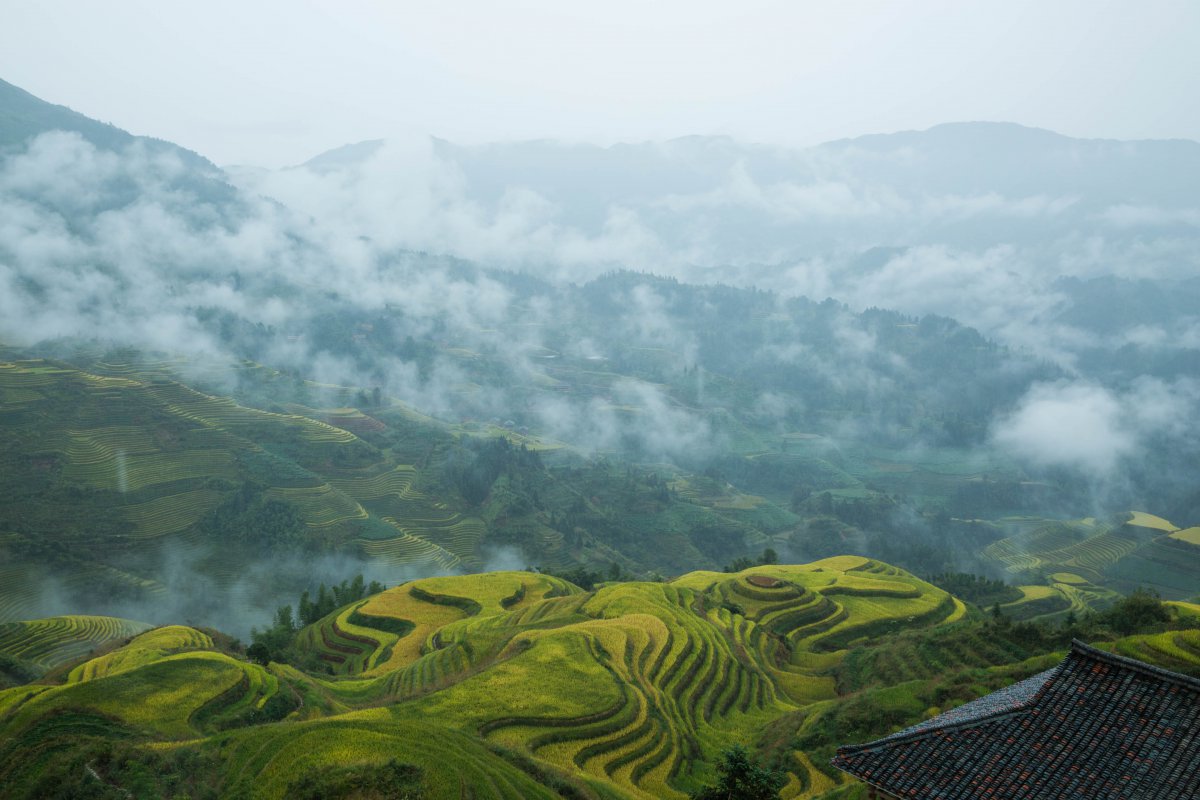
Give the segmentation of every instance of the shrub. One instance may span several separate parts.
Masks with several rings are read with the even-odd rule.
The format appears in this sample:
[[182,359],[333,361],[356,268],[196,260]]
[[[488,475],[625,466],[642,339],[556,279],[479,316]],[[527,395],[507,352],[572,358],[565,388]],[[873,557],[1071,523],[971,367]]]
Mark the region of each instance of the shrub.
[[327,766],[307,770],[288,785],[286,796],[295,800],[338,800],[342,798],[353,798],[357,800],[420,800],[425,797],[422,770],[416,766],[392,759],[382,765],[359,765],[347,767]]
[[1124,636],[1139,632],[1146,632],[1157,628],[1172,620],[1170,611],[1156,591],[1139,588],[1128,596],[1120,600],[1098,617],[1100,621]]
[[723,752],[717,766],[718,780],[716,786],[707,786],[691,795],[692,800],[779,800],[779,790],[787,783],[786,775],[781,772],[767,769],[752,759],[744,747],[736,745]]

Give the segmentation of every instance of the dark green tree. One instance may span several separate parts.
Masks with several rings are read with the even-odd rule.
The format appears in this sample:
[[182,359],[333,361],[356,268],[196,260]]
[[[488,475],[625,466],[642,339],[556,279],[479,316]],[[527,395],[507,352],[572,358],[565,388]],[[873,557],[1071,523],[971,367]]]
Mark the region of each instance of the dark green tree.
[[707,786],[691,795],[692,800],[779,800],[779,791],[786,783],[786,775],[780,771],[767,769],[754,760],[743,746],[735,745],[722,752],[721,759],[717,766],[718,778],[716,786]]
[[1170,608],[1164,604],[1157,592],[1140,587],[1128,596],[1118,601],[1110,608],[1100,615],[1100,620],[1122,635],[1127,635],[1157,629],[1171,620]]
[[255,662],[263,666],[269,665],[271,658],[271,653],[267,646],[261,642],[255,642],[248,647],[246,652],[248,657]]

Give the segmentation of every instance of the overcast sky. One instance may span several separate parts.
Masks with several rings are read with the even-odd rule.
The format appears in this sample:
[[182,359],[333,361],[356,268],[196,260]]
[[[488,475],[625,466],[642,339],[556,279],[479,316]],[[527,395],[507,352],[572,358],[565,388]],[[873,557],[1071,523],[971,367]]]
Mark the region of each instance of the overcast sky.
[[0,0],[0,77],[47,99],[132,131],[178,142],[222,164],[291,165],[337,145],[370,138],[429,133],[461,142],[546,137],[602,142],[667,138],[687,134],[728,134],[752,141],[806,144],[865,133],[929,127],[942,121],[1009,120],[1083,137],[1200,139],[1200,3],[1195,0],[1037,0],[783,1],[543,0],[404,2],[210,0],[188,3],[153,0]]

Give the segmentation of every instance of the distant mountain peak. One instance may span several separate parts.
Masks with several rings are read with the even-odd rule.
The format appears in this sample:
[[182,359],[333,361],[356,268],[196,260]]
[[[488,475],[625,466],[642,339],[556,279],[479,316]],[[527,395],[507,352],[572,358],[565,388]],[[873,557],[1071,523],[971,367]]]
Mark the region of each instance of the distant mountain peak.
[[385,139],[371,139],[348,144],[323,152],[303,163],[296,166],[318,172],[332,171],[368,159],[387,143]]

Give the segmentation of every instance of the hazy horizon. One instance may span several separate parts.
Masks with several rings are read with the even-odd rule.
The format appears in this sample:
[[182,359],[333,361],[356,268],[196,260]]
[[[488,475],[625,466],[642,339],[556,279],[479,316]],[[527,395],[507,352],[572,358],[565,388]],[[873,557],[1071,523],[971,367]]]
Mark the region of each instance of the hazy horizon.
[[466,144],[546,138],[602,144],[663,140],[685,135],[731,135],[739,140],[800,147],[863,134],[922,129],[952,121],[1009,121],[1081,138],[1200,140],[1200,120],[1189,77],[1200,71],[1200,57],[1191,45],[1200,26],[1200,7],[1190,3],[1064,2],[1047,6],[1030,2],[959,4],[935,0],[895,7],[874,0],[805,9],[769,0],[731,7],[720,3],[656,4],[653,8],[523,2],[500,7],[473,2],[436,10],[369,4],[213,4],[190,8],[128,0],[99,6],[51,2],[10,7],[0,28],[0,75],[37,96],[136,133],[176,142],[222,164],[288,166],[349,142],[427,134]]

